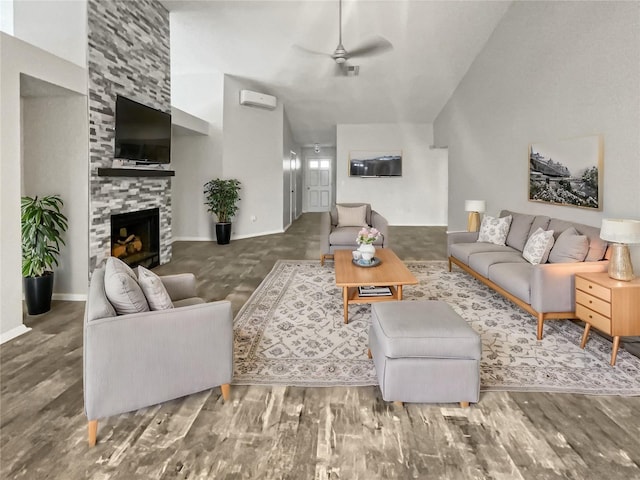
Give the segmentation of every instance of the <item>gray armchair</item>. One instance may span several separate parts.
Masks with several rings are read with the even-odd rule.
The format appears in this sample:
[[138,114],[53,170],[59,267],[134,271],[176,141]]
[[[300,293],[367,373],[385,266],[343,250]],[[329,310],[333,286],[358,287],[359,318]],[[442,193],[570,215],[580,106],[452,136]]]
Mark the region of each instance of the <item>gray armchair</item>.
[[[337,250],[344,249],[355,250],[358,246],[356,242],[357,235],[361,227],[356,226],[342,227],[338,227],[338,212],[335,206],[328,212],[323,212],[321,219],[320,247],[321,253],[321,265],[326,258],[333,258],[333,253]],[[376,248],[389,247],[389,229],[387,220],[380,214],[371,208],[370,204],[366,203],[341,203],[337,205],[349,207],[355,207],[363,205],[367,205],[366,216],[366,221],[369,226],[375,228],[381,232],[380,237],[373,243]]]
[[190,273],[160,277],[174,305],[173,309],[118,315],[105,294],[105,269],[97,268],[92,275],[84,319],[84,364],[83,372],[85,411],[88,419],[88,434],[90,447],[96,444],[98,419],[135,410],[221,385],[223,400],[228,401],[233,371],[233,324],[231,304],[227,301],[207,303],[196,295],[195,277]]

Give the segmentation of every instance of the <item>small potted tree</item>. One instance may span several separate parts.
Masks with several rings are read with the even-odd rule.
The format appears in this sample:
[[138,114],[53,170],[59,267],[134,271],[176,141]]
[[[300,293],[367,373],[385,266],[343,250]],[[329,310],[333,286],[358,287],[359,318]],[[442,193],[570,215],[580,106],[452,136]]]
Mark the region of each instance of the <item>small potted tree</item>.
[[67,218],[60,212],[63,202],[58,195],[35,197],[24,196],[21,200],[22,274],[24,278],[25,298],[28,314],[32,316],[50,311],[54,277],[52,267],[58,264],[58,257],[60,253],[60,246],[65,244],[62,235],[68,228]]
[[239,194],[241,187],[240,181],[236,179],[228,179],[226,180],[217,178],[209,181],[204,185],[205,203],[209,212],[213,213],[217,218],[216,227],[216,235],[217,243],[221,245],[229,244],[231,235],[231,220],[237,210],[237,203],[240,199]]

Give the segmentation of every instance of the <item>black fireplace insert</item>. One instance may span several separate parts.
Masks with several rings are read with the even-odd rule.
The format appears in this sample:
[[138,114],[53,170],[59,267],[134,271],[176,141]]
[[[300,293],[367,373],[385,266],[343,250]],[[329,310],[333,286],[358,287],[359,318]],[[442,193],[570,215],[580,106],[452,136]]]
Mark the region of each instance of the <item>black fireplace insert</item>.
[[119,258],[132,267],[140,265],[150,268],[160,265],[159,232],[159,208],[144,210],[113,215],[111,217],[111,255]]

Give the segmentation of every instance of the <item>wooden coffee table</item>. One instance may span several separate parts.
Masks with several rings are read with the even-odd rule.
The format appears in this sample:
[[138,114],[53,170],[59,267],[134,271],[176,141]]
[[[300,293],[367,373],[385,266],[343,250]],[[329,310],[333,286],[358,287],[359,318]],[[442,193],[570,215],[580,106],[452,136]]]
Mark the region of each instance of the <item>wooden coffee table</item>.
[[[343,288],[344,316],[344,324],[348,323],[348,305],[352,304],[402,300],[402,285],[413,285],[418,284],[418,280],[414,276],[392,250],[388,248],[376,249],[375,257],[381,259],[381,264],[375,267],[359,267],[352,263],[352,252],[348,250],[337,250],[334,254],[336,285]],[[360,296],[357,288],[361,286],[389,286],[392,294],[391,296]]]

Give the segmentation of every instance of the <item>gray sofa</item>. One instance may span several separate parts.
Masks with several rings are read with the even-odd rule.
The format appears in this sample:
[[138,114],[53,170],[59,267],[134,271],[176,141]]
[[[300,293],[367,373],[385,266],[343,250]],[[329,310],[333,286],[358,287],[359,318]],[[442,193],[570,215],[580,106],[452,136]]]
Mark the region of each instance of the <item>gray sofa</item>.
[[[332,258],[335,251],[347,249],[352,250],[358,248],[356,241],[357,235],[361,228],[356,226],[342,227],[338,227],[338,212],[335,205],[330,212],[323,212],[321,218],[320,246],[321,254],[321,265],[326,258]],[[339,205],[347,207],[357,207],[363,205],[367,205],[366,214],[366,222],[369,226],[377,229],[381,234],[379,238],[373,243],[376,248],[389,247],[389,232],[388,221],[380,214],[371,208],[370,204],[366,203],[340,203]]]
[[[448,247],[449,269],[455,264],[470,274],[507,298],[537,318],[537,338],[542,339],[544,321],[548,319],[558,319],[575,318],[575,305],[574,274],[582,272],[605,272],[608,267],[608,259],[607,243],[599,238],[600,228],[543,216],[529,215],[503,210],[499,217],[511,215],[512,220],[505,246],[482,242],[477,242],[479,232],[448,232]],[[588,238],[588,251],[584,260],[567,263],[542,263],[534,265],[523,258],[522,253],[529,236],[539,228],[546,230],[554,230],[553,236],[556,240],[562,232],[571,227]]]
[[229,387],[233,373],[233,322],[231,304],[227,301],[207,303],[196,295],[195,277],[191,274],[168,275],[160,278],[174,305],[173,309],[118,315],[105,294],[105,268],[97,268],[92,275],[86,307],[84,325],[84,363],[83,370],[85,411],[89,422],[89,443],[92,447],[96,441],[98,419],[135,410],[221,385],[224,399],[229,399]]

